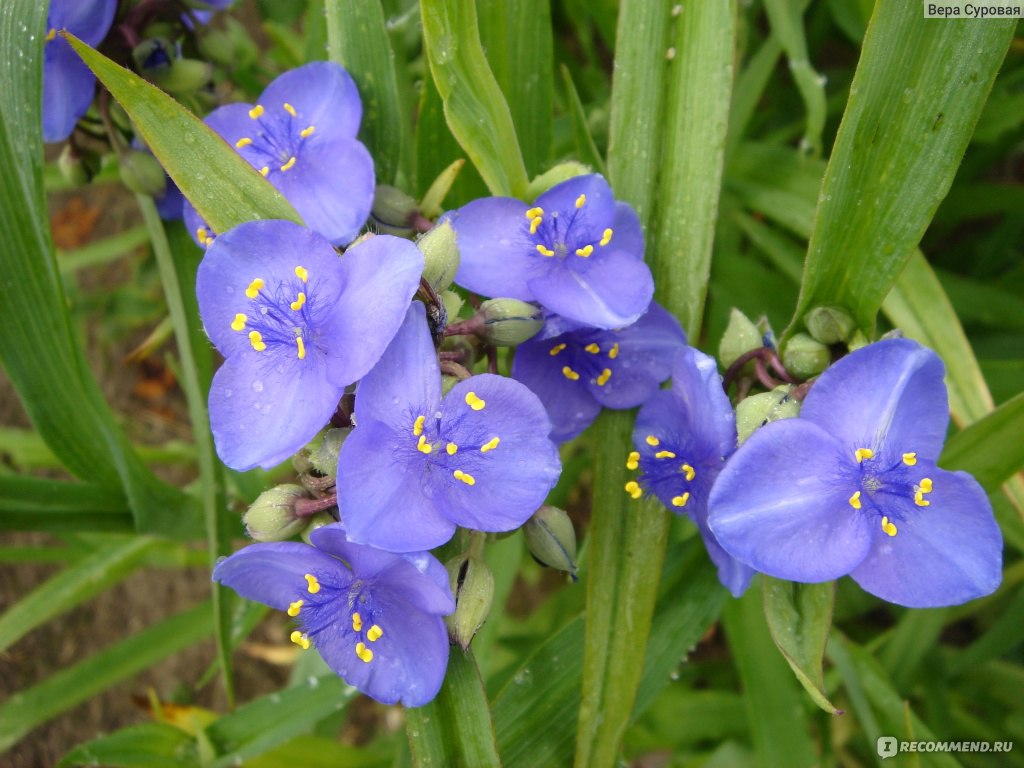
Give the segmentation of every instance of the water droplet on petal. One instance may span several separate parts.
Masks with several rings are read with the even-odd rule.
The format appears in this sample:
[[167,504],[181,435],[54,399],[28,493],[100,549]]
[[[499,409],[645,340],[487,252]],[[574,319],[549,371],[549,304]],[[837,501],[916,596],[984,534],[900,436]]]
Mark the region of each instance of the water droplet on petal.
[[256,392],[262,392],[264,388],[263,382],[260,380],[255,380],[252,384],[252,389]]

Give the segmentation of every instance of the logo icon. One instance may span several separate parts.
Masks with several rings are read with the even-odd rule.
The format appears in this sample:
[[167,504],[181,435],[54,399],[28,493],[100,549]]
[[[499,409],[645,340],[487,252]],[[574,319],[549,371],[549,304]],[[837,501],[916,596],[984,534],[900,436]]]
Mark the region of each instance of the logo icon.
[[898,753],[897,740],[894,736],[882,736],[877,739],[877,753],[881,758],[886,759],[894,756]]

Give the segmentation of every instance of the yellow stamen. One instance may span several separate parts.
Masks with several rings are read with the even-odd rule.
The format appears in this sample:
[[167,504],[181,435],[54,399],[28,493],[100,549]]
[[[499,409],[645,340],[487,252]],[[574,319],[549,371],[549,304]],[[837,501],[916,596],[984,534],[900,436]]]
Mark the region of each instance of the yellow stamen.
[[466,404],[470,406],[472,410],[477,411],[484,409],[486,402],[475,394],[477,393],[471,391],[466,394],[465,399]]
[[849,503],[851,507],[858,510],[862,508],[862,505],[860,500],[861,492],[857,490],[849,499]]
[[671,499],[673,507],[685,507],[690,497],[689,492],[684,492],[682,495],[676,496]]
[[254,120],[262,116],[265,110],[262,105],[258,104],[251,108],[248,112],[249,117]]
[[205,244],[208,238],[208,230],[204,227],[199,227],[196,231],[196,239],[201,243]]
[[304,292],[299,292],[296,300],[290,303],[290,306],[293,311],[299,311],[304,305],[306,301],[306,296]]
[[874,454],[872,449],[866,448],[860,448],[855,451],[855,457],[858,462],[863,462],[864,460],[873,458]]
[[566,348],[566,343],[560,343],[551,348],[549,355],[554,356],[558,354]]
[[644,441],[650,446],[655,447],[659,445],[661,441],[657,437],[652,435],[647,435]]
[[500,441],[499,437],[496,436],[480,447],[481,452],[485,453],[495,449],[499,445]]
[[270,170],[268,166],[263,166],[259,171],[261,175],[265,177],[269,174],[269,170]]
[[576,249],[576,255],[585,258],[589,257],[593,252],[593,245],[588,245],[582,248]]
[[253,143],[252,139],[248,137],[243,137],[238,140],[235,144],[236,148],[240,149]]
[[366,633],[367,639],[371,642],[376,642],[379,638],[383,636],[383,631],[378,625],[374,624],[368,629]]
[[300,599],[290,603],[290,604],[287,610],[287,615],[291,617],[297,617],[300,613],[301,608],[304,604],[304,600]]
[[888,517],[883,516],[881,520],[881,528],[888,536],[892,537],[896,536],[898,531],[896,527],[893,523],[889,521]]
[[446,450],[447,454],[451,456],[456,454],[458,447],[456,443],[449,442],[446,446]]
[[600,352],[600,348],[598,344],[594,343],[590,343],[584,348],[586,352],[593,354],[597,354]]
[[914,500],[916,505],[921,507],[925,507],[930,506],[930,501],[923,498],[923,492],[919,491],[915,493]]
[[237,313],[231,325],[232,330],[239,331],[244,330],[247,319],[246,315],[242,313]]
[[316,127],[311,125],[299,132],[302,138],[306,138],[314,133]]
[[308,573],[303,575],[307,583],[307,591],[311,594],[317,594],[320,590],[320,584],[317,578],[313,575]]
[[611,369],[605,368],[596,380],[597,386],[604,386],[610,378],[612,374]]
[[903,463],[909,466],[913,466],[917,464],[916,452],[911,452],[907,453],[904,453],[902,457]]
[[301,266],[296,266],[294,270],[295,275],[304,283],[308,282],[308,270]]
[[299,630],[294,630],[289,637],[291,641],[305,650],[310,648],[310,642],[307,636]]
[[586,195],[581,193],[575,202],[575,206],[577,209],[581,208],[585,205],[586,201]]
[[572,381],[577,381],[580,377],[578,373],[568,366],[563,366],[562,371],[563,375],[568,379]]
[[538,207],[534,207],[527,210],[525,215],[528,219],[532,220],[542,216],[544,212],[542,208]]
[[605,246],[611,241],[613,234],[613,230],[610,228],[606,228],[603,233],[601,240],[600,240],[598,245]]
[[289,170],[294,166],[296,162],[296,156],[291,156],[288,161],[281,166],[280,169],[283,173]]
[[535,234],[541,224],[543,220],[543,217],[539,216],[532,219],[530,223],[530,233],[531,235]]
[[352,626],[353,630],[357,632],[361,631],[362,627],[362,620],[361,616],[358,612],[354,612],[351,616]]
[[638,467],[638,463],[641,455],[637,451],[633,451],[628,454],[626,465],[627,469],[632,470],[636,470]]
[[666,458],[676,458],[676,454],[674,452],[667,450],[663,450],[655,453],[655,458],[661,459]]
[[687,464],[683,464],[681,467],[681,471],[685,473],[686,480],[689,482],[693,480],[696,474],[694,469],[691,465]]
[[454,478],[461,481],[467,485],[471,486],[475,485],[475,478],[471,475],[460,470],[456,470],[452,473]]
[[426,438],[425,435],[420,435],[417,445],[417,450],[427,455],[428,455],[432,452],[433,446],[426,442]]
[[929,478],[924,478],[919,482],[919,487],[922,493],[928,493],[932,492],[933,488],[933,481]]
[[413,428],[413,436],[420,436],[423,432],[425,417],[421,415],[417,417],[414,423]]
[[368,663],[372,661],[374,655],[372,650],[368,649],[364,643],[360,642],[356,644],[355,651],[357,657],[365,663]]
[[48,42],[54,40],[57,34],[56,29],[50,29],[47,33],[45,37],[45,41]]
[[306,353],[303,337],[297,335],[296,339],[297,349],[297,355],[298,359],[305,359]]
[[544,246],[545,245],[538,244],[535,249],[544,256],[548,257],[552,257],[556,254],[554,251]]
[[292,105],[288,103],[283,103],[283,109],[287,112],[294,118],[297,114],[295,109]]
[[246,296],[250,299],[255,299],[260,291],[265,285],[264,279],[259,278],[254,278],[245,291]]
[[250,343],[253,349],[258,352],[265,351],[266,345],[263,341],[260,332],[253,330],[255,331],[250,331],[249,336]]
[[642,495],[642,490],[636,481],[630,481],[625,484],[624,489],[633,499],[639,499]]
[[611,348],[608,353],[608,357],[611,359],[616,359],[619,353],[620,346],[616,341]]

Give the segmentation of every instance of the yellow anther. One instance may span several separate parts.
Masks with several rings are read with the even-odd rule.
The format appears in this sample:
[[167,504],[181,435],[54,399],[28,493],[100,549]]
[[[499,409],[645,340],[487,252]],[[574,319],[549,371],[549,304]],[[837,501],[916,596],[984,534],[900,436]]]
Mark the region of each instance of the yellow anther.
[[471,475],[460,470],[455,470],[453,473],[453,477],[458,480],[459,480],[467,485],[471,486],[475,485],[475,478]]
[[196,231],[196,239],[201,243],[205,244],[209,235],[208,234],[208,230],[204,227],[199,227]]
[[858,510],[862,508],[862,505],[860,500],[861,492],[857,490],[849,499],[849,503],[851,507]]
[[417,417],[414,423],[413,428],[413,436],[418,436],[422,435],[425,421],[425,417],[421,415]]
[[458,448],[457,444],[452,442],[448,442],[446,446],[446,451],[449,456],[456,455]]
[[376,642],[379,638],[383,636],[383,631],[378,625],[374,624],[368,629],[366,633],[367,639],[371,642]]
[[585,258],[589,257],[593,252],[594,248],[592,247],[594,246],[589,244],[582,248],[576,249],[576,255]]
[[892,537],[896,536],[898,531],[896,527],[893,523],[889,521],[888,517],[883,516],[881,520],[881,528],[888,536]]
[[426,438],[425,435],[420,435],[417,445],[417,450],[427,455],[431,453],[433,449],[432,445],[426,442]]
[[608,381],[612,375],[612,369],[605,368],[597,378],[596,382],[598,386],[604,386]]
[[581,193],[575,202],[575,206],[577,209],[581,208],[585,205],[586,201],[586,195]]
[[54,40],[57,34],[56,29],[50,29],[47,33],[45,37],[45,41],[48,42]]
[[933,481],[929,478],[923,478],[919,484],[919,488],[922,493],[928,493],[932,492],[933,488]]
[[294,630],[290,635],[290,640],[304,649],[309,649],[310,645],[310,642],[307,636],[299,630]]
[[281,166],[280,169],[283,173],[289,170],[294,166],[296,162],[296,156],[291,156],[288,161]]
[[314,133],[316,127],[311,125],[299,132],[302,138],[306,138]]
[[617,342],[612,345],[612,346],[608,353],[608,357],[611,359],[616,359],[619,353],[620,348]]
[[541,254],[546,257],[552,257],[556,254],[554,251],[544,246],[545,245],[538,244],[535,249]]
[[681,471],[685,473],[686,480],[689,482],[693,480],[696,474],[694,468],[690,465],[684,463],[681,467]]
[[304,604],[304,600],[300,599],[289,604],[287,611],[287,615],[291,617],[297,617],[300,613],[301,609]]
[[587,352],[593,354],[597,354],[600,352],[600,348],[598,344],[594,343],[590,343],[583,349]]
[[499,437],[495,436],[490,440],[486,443],[481,446],[480,450],[484,453],[488,452],[495,449],[499,445],[500,441]]
[[539,216],[532,219],[530,223],[530,234],[534,235],[543,221],[543,217]]
[[549,355],[554,356],[558,354],[566,348],[566,343],[559,343],[551,348]]
[[237,313],[234,319],[231,324],[231,328],[236,331],[240,331],[244,330],[247,319],[246,315],[242,313]]
[[238,140],[235,144],[236,148],[240,149],[253,143],[252,139],[248,137],[243,137]]
[[251,108],[248,112],[249,117],[254,120],[262,116],[265,110],[262,105],[258,104]]
[[250,299],[255,299],[260,291],[265,285],[264,279],[256,278],[251,281],[245,292],[246,296]]
[[689,492],[684,492],[682,495],[676,496],[671,499],[673,507],[685,507],[689,500],[690,496]]
[[610,228],[606,228],[603,233],[602,237],[599,242],[599,245],[605,246],[611,241],[613,234],[613,230]]
[[922,491],[917,491],[914,496],[914,500],[916,505],[921,507],[925,507],[930,506],[930,501],[925,499]]
[[304,340],[302,336],[296,336],[297,351],[297,355],[298,359],[304,359],[306,355],[306,351],[304,343]]
[[905,453],[902,456],[903,463],[908,466],[912,466],[916,465],[917,461],[917,456],[916,452],[911,452]]
[[650,446],[655,447],[659,445],[661,441],[657,437],[652,435],[647,435],[644,441]]
[[568,379],[572,381],[577,381],[581,376],[576,372],[569,366],[563,366],[562,371],[563,375]]
[[642,489],[636,481],[630,481],[625,484],[624,489],[633,499],[639,499],[642,495]]
[[265,351],[267,345],[263,342],[261,333],[255,330],[249,332],[248,336],[252,347],[255,351],[260,352]]
[[663,450],[655,453],[655,458],[662,459],[667,458],[671,459],[676,458],[676,454],[674,452],[667,450]]
[[860,448],[855,451],[855,457],[858,462],[863,462],[864,460],[873,458],[874,454],[872,449],[866,448]]
[[477,411],[484,409],[486,403],[484,400],[477,396],[475,392],[470,391],[466,394],[465,399],[466,404],[470,406],[472,410]]
[[365,663],[368,663],[372,661],[374,654],[364,643],[360,642],[356,644],[355,651],[357,657]]
[[303,575],[307,583],[307,591],[311,594],[317,594],[320,590],[320,584],[316,576],[307,573]]
[[638,467],[638,463],[641,455],[637,451],[633,451],[628,454],[626,465],[627,469],[632,470],[636,470]]
[[265,166],[258,170],[260,174],[265,177],[269,174],[269,170],[270,170],[268,166]]
[[361,616],[358,612],[354,612],[351,616],[352,625],[352,629],[357,632],[361,631],[363,625]]
[[289,103],[283,103],[283,109],[287,112],[293,117],[297,115],[295,108]]
[[308,270],[301,266],[296,266],[294,270],[295,275],[304,283],[308,282]]
[[538,218],[542,216],[544,212],[541,207],[534,207],[527,210],[525,214],[528,219],[532,220]]
[[296,300],[290,303],[290,306],[293,311],[299,311],[304,305],[306,301],[306,296],[304,292],[299,292]]

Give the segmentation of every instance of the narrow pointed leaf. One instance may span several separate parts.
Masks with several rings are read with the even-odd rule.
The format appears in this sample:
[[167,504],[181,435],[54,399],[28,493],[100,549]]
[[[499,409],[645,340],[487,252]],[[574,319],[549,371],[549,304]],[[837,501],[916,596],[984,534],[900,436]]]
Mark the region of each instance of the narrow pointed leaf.
[[70,768],[81,765],[102,765],[117,768],[179,768],[183,765],[200,763],[194,737],[179,728],[163,723],[145,723],[126,728],[98,738],[77,747],[66,755],[58,764],[58,768]]

